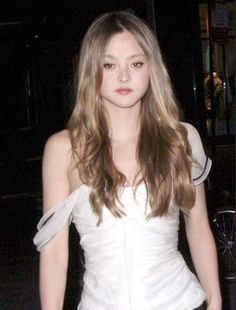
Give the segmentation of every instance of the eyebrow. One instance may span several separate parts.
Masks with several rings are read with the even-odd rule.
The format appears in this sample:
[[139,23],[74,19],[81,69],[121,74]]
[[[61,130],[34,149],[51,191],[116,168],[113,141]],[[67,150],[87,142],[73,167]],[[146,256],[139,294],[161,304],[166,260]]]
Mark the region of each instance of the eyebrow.
[[[137,54],[134,54],[126,58],[131,59],[139,57],[145,57],[145,55],[141,53]],[[117,59],[118,58],[109,54],[106,54],[105,57],[113,59]]]

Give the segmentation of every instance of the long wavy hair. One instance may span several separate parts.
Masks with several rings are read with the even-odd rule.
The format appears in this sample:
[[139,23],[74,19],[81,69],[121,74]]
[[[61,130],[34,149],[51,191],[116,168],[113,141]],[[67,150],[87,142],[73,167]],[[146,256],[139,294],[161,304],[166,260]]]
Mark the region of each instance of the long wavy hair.
[[108,208],[114,216],[120,217],[125,214],[119,204],[119,188],[124,186],[126,179],[125,175],[118,170],[113,161],[111,143],[104,108],[100,94],[105,51],[111,37],[126,30],[132,34],[144,52],[148,60],[150,75],[150,83],[147,91],[142,100],[140,116],[140,129],[136,152],[139,169],[135,179],[138,183],[134,184],[136,189],[140,183],[145,183],[147,191],[147,200],[150,204],[151,210],[147,217],[163,216],[168,213],[170,201],[172,197],[179,208],[188,213],[195,201],[195,192],[191,176],[191,169],[192,161],[191,150],[187,138],[187,131],[180,121],[179,109],[174,96],[170,79],[162,58],[160,48],[155,36],[148,26],[136,16],[126,11],[107,13],[98,18],[89,28],[84,38],[81,46],[77,77],[76,102],[68,126],[72,147],[72,151],[76,164],[74,168],[78,170],[80,181],[91,188],[90,197],[90,202],[94,211],[98,216],[98,225],[102,220],[103,206]]

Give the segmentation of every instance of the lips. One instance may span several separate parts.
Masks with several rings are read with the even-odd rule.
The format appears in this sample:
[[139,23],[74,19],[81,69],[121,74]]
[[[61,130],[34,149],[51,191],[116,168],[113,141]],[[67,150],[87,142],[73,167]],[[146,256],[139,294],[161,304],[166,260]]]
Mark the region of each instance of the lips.
[[121,88],[117,89],[114,91],[121,95],[126,95],[132,92],[133,90],[129,88]]

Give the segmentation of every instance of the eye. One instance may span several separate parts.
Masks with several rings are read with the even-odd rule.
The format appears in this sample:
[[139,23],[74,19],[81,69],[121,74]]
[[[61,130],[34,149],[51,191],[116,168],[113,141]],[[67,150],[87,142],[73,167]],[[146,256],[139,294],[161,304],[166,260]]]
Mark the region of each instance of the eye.
[[142,62],[135,62],[131,64],[133,65],[132,66],[136,68],[140,68],[145,64]]
[[109,70],[110,69],[116,68],[115,67],[115,65],[111,63],[105,63],[103,66],[104,68]]

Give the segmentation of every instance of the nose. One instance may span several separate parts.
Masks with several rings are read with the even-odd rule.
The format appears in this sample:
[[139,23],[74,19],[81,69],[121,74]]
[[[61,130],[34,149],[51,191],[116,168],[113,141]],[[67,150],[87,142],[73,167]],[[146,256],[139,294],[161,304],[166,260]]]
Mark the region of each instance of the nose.
[[122,65],[119,69],[119,72],[118,77],[119,81],[124,82],[130,81],[129,80],[130,78],[130,74],[129,69],[127,65],[123,66]]

